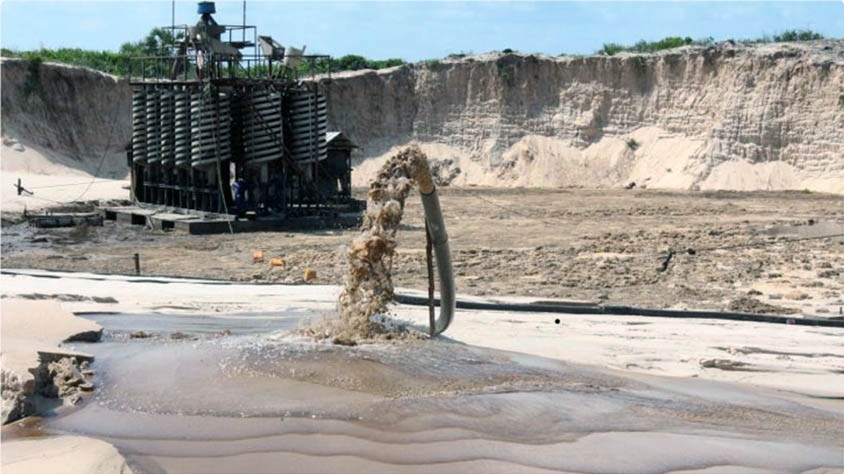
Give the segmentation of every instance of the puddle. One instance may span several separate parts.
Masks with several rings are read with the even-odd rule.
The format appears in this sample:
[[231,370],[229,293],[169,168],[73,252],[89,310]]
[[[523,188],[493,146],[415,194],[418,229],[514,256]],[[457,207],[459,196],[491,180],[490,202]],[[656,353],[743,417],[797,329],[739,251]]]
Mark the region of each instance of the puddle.
[[[503,472],[660,472],[730,466],[762,470],[799,471],[842,464],[844,421],[841,414],[812,408],[731,385],[685,379],[636,380],[612,372],[530,356],[469,346],[443,338],[344,347],[295,335],[302,320],[318,316],[303,310],[280,313],[200,316],[153,314],[88,315],[105,326],[105,341],[95,344],[74,343],[74,348],[95,354],[97,392],[81,406],[44,420],[46,432],[89,435],[113,443],[136,472],[443,472],[466,471]],[[180,331],[197,336],[197,340],[131,339],[125,336],[139,329],[158,336]],[[216,336],[227,328],[231,335]]]
[[279,331],[294,331],[305,318],[313,315],[312,311],[290,310],[278,313],[225,313],[209,315],[185,315],[161,313],[144,313],[136,314],[114,313],[101,313],[83,314],[82,316],[98,323],[105,328],[103,341],[108,342],[130,338],[131,334],[141,331],[151,335],[168,337],[175,332],[200,337],[218,335],[225,333],[232,335],[248,335],[263,334]]

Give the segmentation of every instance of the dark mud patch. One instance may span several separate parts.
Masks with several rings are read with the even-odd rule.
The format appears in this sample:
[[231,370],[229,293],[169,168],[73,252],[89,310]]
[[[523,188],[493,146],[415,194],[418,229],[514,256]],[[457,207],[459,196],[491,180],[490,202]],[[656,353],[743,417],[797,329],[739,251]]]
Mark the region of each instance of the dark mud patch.
[[755,298],[749,297],[739,297],[739,298],[732,300],[728,306],[728,310],[732,311],[750,313],[775,314],[793,314],[799,311],[795,308],[780,306],[765,303]]

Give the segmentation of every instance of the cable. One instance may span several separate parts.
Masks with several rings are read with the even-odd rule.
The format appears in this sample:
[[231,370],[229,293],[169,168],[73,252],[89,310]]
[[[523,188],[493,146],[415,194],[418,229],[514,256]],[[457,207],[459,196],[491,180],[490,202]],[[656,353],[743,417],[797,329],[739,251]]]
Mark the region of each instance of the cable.
[[[506,303],[490,301],[457,300],[456,305],[458,309],[489,311],[505,311],[539,313],[566,314],[604,315],[617,316],[636,316],[678,318],[711,319],[772,323],[795,325],[826,327],[844,327],[844,320],[836,317],[830,318],[813,316],[793,317],[784,315],[727,311],[693,310],[682,310],[594,304],[576,304],[565,302],[550,302]],[[423,306],[428,304],[428,298],[399,293],[395,293],[393,297],[395,302],[402,304]]]
[[487,203],[493,206],[522,217],[553,226],[557,225],[559,223],[553,223],[544,219],[535,217],[512,208],[495,202],[478,194],[476,194],[474,190],[470,190],[467,188],[452,186],[454,188],[471,195],[478,199]]
[[216,168],[217,174],[217,179],[219,187],[220,195],[220,199],[223,205],[224,211],[226,216],[226,220],[230,233],[230,234],[234,234],[229,214],[222,184],[222,180],[220,166],[219,153],[217,153],[217,164]]
[[[28,189],[36,190],[53,188],[70,187],[77,186],[93,184],[90,182],[85,181],[87,182],[75,183],[63,184],[42,186],[34,187],[29,187]],[[97,184],[110,183],[114,181],[109,179],[100,179]]]
[[[74,199],[64,202],[46,198],[36,197],[33,195],[28,197],[41,200],[52,202],[63,205],[68,205],[80,200],[90,189],[91,187],[97,179],[97,175],[101,170],[109,151],[116,127],[117,121],[117,114],[119,111],[119,107],[115,107],[112,115],[111,124],[111,128],[109,132],[107,141],[98,165],[95,172],[92,175],[92,179],[88,182],[86,188]],[[67,185],[54,185],[32,188],[33,190],[38,189],[43,189],[59,187],[73,186],[86,184],[87,183],[77,183],[79,184]]]
[[100,160],[100,162],[95,172],[93,173],[91,181],[78,197],[70,201],[71,203],[79,200],[88,192],[96,179],[96,177],[101,170],[109,151],[116,127],[117,121],[117,115],[119,111],[119,107],[115,107],[112,119],[111,129],[108,135],[108,139]]
[[216,171],[219,190],[220,194],[219,198],[223,206],[226,217],[226,222],[228,226],[230,234],[234,234],[233,227],[231,223],[230,216],[228,211],[226,199],[222,183],[221,168],[221,163],[219,149],[220,148],[218,131],[219,121],[219,95],[215,92],[214,102],[216,113],[216,121],[214,129],[215,152],[216,162]]
[[63,202],[47,198],[40,197],[32,195],[31,195],[27,197],[29,198],[44,201],[50,202],[62,205],[64,205],[69,204]]

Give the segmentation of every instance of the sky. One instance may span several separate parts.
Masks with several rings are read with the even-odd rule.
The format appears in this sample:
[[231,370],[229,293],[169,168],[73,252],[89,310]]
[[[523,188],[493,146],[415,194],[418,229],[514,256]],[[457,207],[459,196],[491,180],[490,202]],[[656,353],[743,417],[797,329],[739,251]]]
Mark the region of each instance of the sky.
[[[471,2],[441,1],[303,2],[247,1],[247,24],[258,26],[258,34],[271,36],[285,46],[307,45],[307,52],[333,55],[358,54],[374,59],[401,58],[410,61],[440,58],[452,53],[480,53],[508,48],[526,53],[563,54],[590,54],[600,49],[604,43],[632,44],[641,39],[657,40],[667,36],[686,36],[696,39],[711,37],[717,40],[752,38],[775,34],[787,29],[810,29],[832,38],[844,38],[844,0],[802,1],[709,2],[699,1],[621,2],[479,1]],[[0,46],[16,50],[69,47],[117,51],[122,43],[142,39],[152,27],[171,24],[171,1],[90,1],[86,2],[2,0],[0,4]],[[222,24],[241,24],[243,1],[217,2],[215,19]],[[175,5],[176,24],[196,23],[196,1],[177,1]]]

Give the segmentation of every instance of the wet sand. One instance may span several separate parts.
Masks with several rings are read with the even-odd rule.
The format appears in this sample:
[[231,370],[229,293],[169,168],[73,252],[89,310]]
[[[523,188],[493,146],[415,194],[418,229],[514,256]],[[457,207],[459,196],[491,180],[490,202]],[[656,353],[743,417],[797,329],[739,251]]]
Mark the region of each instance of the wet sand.
[[[840,342],[843,335],[841,329],[733,321],[635,317],[616,317],[604,315],[571,315],[457,310],[454,324],[444,336],[472,345],[518,352],[634,372],[738,382],[780,389],[814,397],[844,398],[844,388],[840,381],[844,351]],[[175,333],[193,334],[200,338],[232,331],[249,331],[253,334],[296,326],[300,311],[308,311],[310,322],[320,322],[334,313],[340,287],[307,285],[256,285],[210,281],[51,272],[32,270],[0,274],[0,284],[4,295],[30,295],[36,287],[40,293],[74,295],[61,305],[70,311],[145,314],[149,325],[165,328],[150,339],[170,340]],[[391,308],[399,323],[427,327],[427,308],[398,305]],[[101,317],[101,324],[126,335],[130,328],[150,332],[145,325],[134,325],[115,315]],[[713,359],[727,360],[746,363],[752,371],[705,368],[700,362]]]
[[[844,233],[844,209],[841,195],[789,192],[675,192],[651,190],[579,189],[552,190],[455,188],[438,189],[450,240],[458,295],[521,296],[574,299],[646,307],[755,311],[794,314],[837,315],[844,305],[840,263],[844,258],[844,238],[789,242],[793,239]],[[39,230],[3,221],[1,262],[4,268],[30,268],[134,274],[132,255],[140,252],[143,275],[163,275],[256,282],[301,282],[306,268],[317,270],[316,284],[344,285],[348,245],[360,232],[356,229],[312,232],[193,236],[107,222],[103,228]],[[423,211],[418,197],[407,199],[393,264],[392,283],[397,287],[427,289]],[[252,251],[262,249],[268,258],[277,256],[285,259],[285,268],[252,263]],[[670,248],[676,251],[665,271],[659,271]],[[365,190],[356,190],[356,197],[365,199]]]
[[[127,326],[99,344],[84,346],[96,354],[103,387],[84,407],[47,420],[43,427],[52,432],[82,434],[110,442],[123,454],[135,472],[504,472],[668,472],[731,466],[768,472],[797,472],[840,465],[844,418],[839,411],[807,406],[768,391],[702,380],[655,377],[638,379],[619,372],[516,353],[476,347],[449,340],[367,344],[352,348],[310,341],[284,329],[267,334],[236,334],[220,337],[198,337],[196,341],[136,340],[124,337]],[[144,326],[144,315],[121,315]],[[153,334],[163,328],[146,325]]]
[[[268,287],[96,276],[51,274],[52,278],[1,275],[6,294],[39,285],[47,293],[63,288],[83,296],[110,294],[120,303],[100,303],[85,298],[65,304],[79,311],[102,311],[84,316],[105,327],[102,343],[75,343],[72,348],[95,354],[97,392],[79,408],[63,410],[43,421],[41,428],[47,434],[85,436],[113,444],[135,473],[180,472],[672,472],[806,472],[844,467],[844,405],[790,391],[685,377],[662,377],[657,369],[643,374],[569,362],[553,348],[574,344],[571,350],[627,354],[627,336],[661,341],[663,333],[680,330],[692,333],[706,345],[715,346],[719,334],[700,330],[713,321],[684,320],[685,330],[672,321],[650,320],[651,325],[619,325],[618,339],[583,345],[581,338],[614,321],[605,316],[583,316],[586,324],[562,329],[545,315],[459,311],[452,329],[440,340],[338,346],[301,337],[296,330],[307,321],[330,317],[339,287]],[[827,336],[789,325],[749,325],[728,330],[752,339],[756,347],[769,348],[780,336],[806,338],[804,343],[832,353],[843,333],[833,328]],[[669,336],[661,358],[677,362],[703,355],[702,347],[673,343]],[[425,309],[396,306],[392,311],[410,324],[425,324]],[[783,368],[767,373],[768,378],[789,377]],[[521,346],[517,353],[494,348],[509,345]],[[150,337],[131,337],[141,329]],[[267,303],[279,309],[267,313]]]

